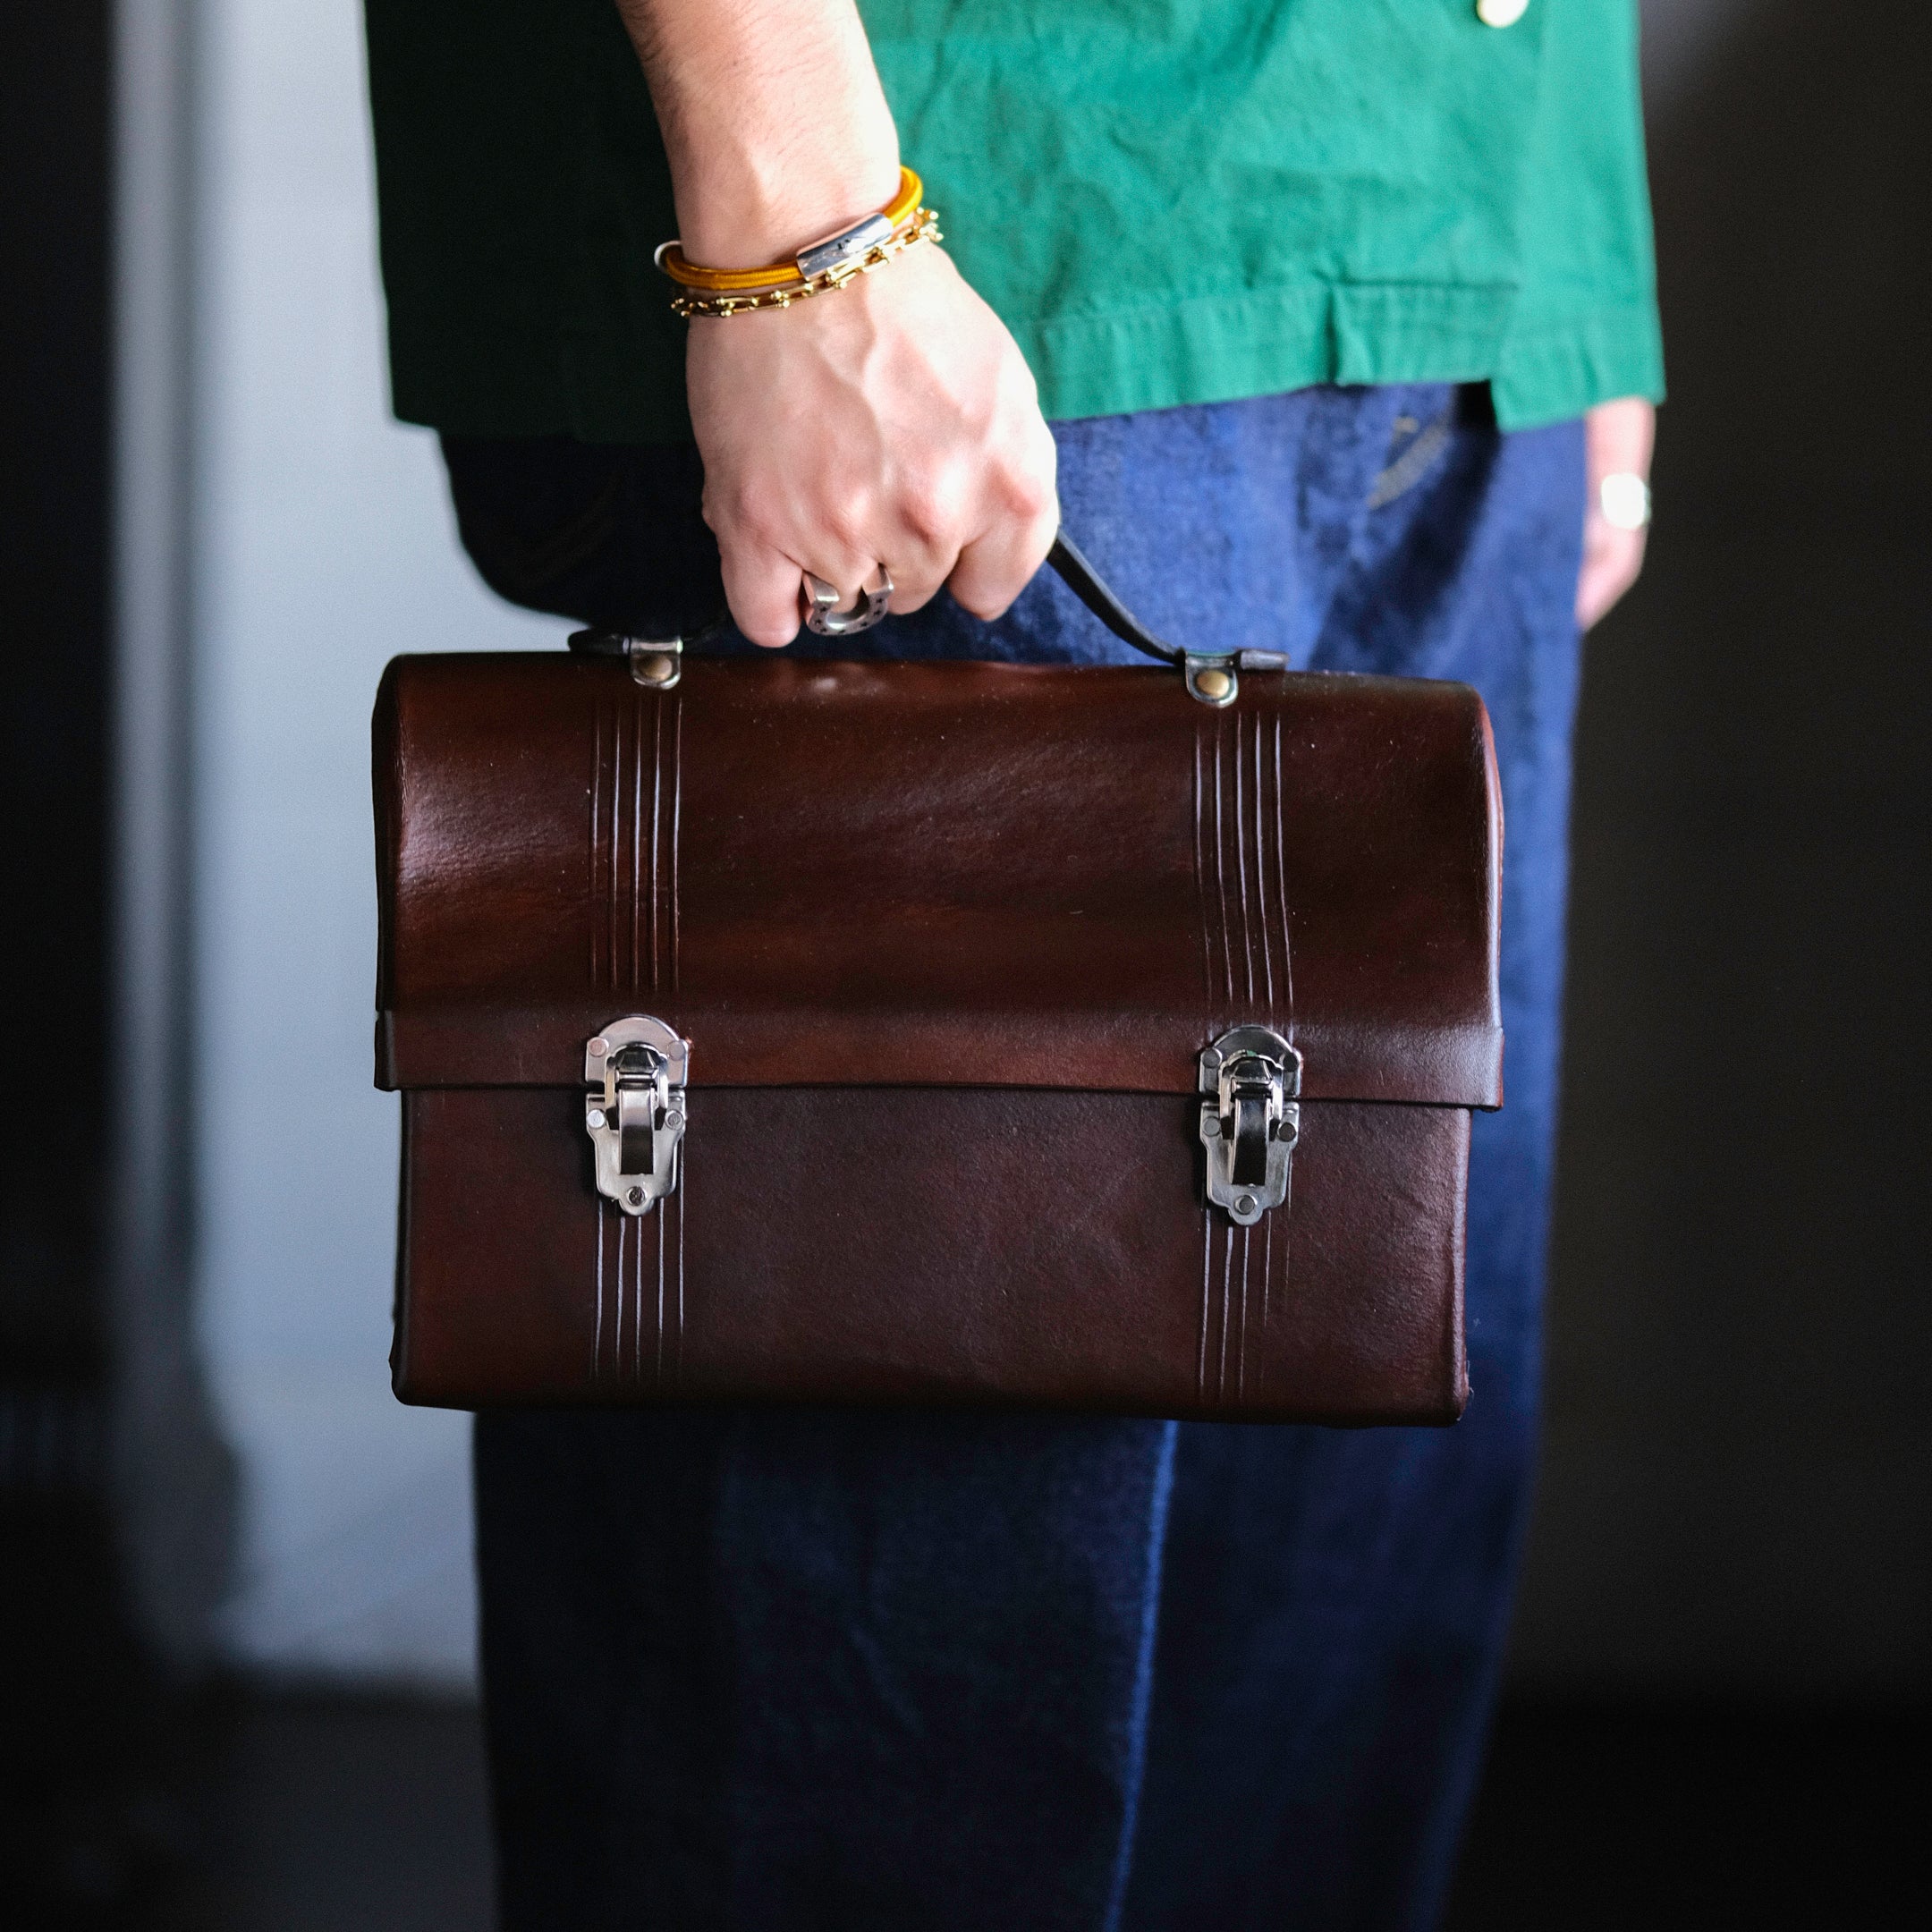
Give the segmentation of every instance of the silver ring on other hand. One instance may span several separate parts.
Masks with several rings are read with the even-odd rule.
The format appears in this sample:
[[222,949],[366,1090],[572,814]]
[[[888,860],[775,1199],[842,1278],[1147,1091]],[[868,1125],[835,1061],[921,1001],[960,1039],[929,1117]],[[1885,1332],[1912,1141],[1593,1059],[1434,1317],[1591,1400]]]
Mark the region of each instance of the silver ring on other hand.
[[1643,530],[1650,523],[1652,513],[1651,492],[1646,480],[1633,472],[1619,471],[1606,474],[1599,482],[1597,507],[1605,521],[1617,530],[1632,532]]
[[877,587],[860,589],[850,607],[841,608],[841,591],[808,571],[801,588],[801,612],[806,627],[817,634],[840,638],[869,629],[888,614],[894,587],[888,569],[882,564],[878,567]]

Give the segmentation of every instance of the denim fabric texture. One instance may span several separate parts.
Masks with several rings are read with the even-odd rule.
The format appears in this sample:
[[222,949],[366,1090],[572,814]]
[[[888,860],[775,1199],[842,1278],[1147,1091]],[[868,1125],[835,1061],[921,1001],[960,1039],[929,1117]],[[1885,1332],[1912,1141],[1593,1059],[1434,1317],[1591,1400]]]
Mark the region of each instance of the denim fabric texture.
[[[1428,1927],[1440,1911],[1493,1700],[1530,1493],[1555,1097],[1583,465],[1578,426],[1499,434],[1479,388],[1343,388],[1057,425],[1064,525],[1142,618],[1174,641],[1288,648],[1296,666],[1464,679],[1484,693],[1495,726],[1506,810],[1503,973],[1508,1105],[1474,1125],[1467,1301],[1473,1402],[1455,1428],[1360,1431],[1010,1415],[736,1410],[485,1415],[475,1437],[484,1669],[504,1932],[654,1927],[774,1932],[1159,1932]],[[445,440],[462,530],[487,580],[519,601],[643,635],[692,629],[718,604],[716,551],[697,513],[698,464],[689,449]],[[1077,662],[1138,661],[1045,573],[998,623],[979,624],[946,599],[818,654]]]

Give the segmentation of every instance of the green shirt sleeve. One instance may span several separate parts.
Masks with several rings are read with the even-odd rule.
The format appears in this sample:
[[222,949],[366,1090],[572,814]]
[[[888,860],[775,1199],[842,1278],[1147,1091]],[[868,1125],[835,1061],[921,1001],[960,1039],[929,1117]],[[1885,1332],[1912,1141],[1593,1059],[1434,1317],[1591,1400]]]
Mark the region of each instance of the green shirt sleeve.
[[1538,111],[1532,123],[1517,221],[1521,284],[1492,382],[1499,422],[1511,428],[1566,419],[1600,401],[1633,395],[1662,400],[1664,382],[1640,94],[1637,0],[1537,0],[1546,9]]

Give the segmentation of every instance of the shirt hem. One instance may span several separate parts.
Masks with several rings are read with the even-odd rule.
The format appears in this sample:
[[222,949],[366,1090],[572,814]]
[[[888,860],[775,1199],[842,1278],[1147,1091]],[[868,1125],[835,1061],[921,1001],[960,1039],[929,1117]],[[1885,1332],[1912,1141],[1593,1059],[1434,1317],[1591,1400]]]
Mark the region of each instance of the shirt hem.
[[1512,333],[1498,369],[1491,378],[1498,424],[1505,429],[1530,428],[1575,418],[1600,402],[1637,395],[1657,403],[1665,400],[1665,389],[1661,332],[1655,303],[1644,301],[1626,303],[1562,322]]
[[[1325,384],[1359,385],[1490,380],[1500,428],[1516,430],[1568,419],[1617,395],[1664,396],[1661,343],[1654,304],[1634,301],[1529,331],[1511,326],[1517,290],[1508,285],[1331,284],[1151,302],[1137,308],[1009,322],[1036,377],[1043,414],[1058,421],[1246,399]],[[393,410],[398,419],[455,434],[501,437],[567,434],[587,442],[669,444],[691,440],[680,368],[666,382],[646,386],[636,345],[584,339],[526,360],[530,371],[564,363],[557,380],[511,393],[447,358],[437,370],[395,375]]]

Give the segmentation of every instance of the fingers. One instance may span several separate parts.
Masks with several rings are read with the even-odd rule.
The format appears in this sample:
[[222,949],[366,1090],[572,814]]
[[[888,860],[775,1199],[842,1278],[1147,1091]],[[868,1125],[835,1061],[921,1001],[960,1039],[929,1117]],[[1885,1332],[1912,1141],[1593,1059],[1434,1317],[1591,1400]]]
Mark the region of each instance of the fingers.
[[1595,626],[1634,585],[1641,571],[1647,532],[1620,530],[1593,513],[1587,524],[1583,561],[1578,581],[1575,615],[1579,629],[1588,631]]
[[732,618],[739,630],[750,642],[769,648],[784,648],[793,640],[801,625],[800,589],[802,580],[800,565],[778,551],[746,539],[733,540],[720,536],[720,552],[724,586]]
[[876,583],[881,564],[893,578],[892,611],[902,615],[921,609],[945,586],[970,613],[989,621],[1004,614],[1037,572],[1057,532],[1058,513],[1049,470],[1045,477],[1026,478],[996,471],[994,509],[974,503],[985,524],[981,533],[961,545],[961,508],[940,503],[935,491],[908,493],[861,538],[856,527],[833,531],[822,519],[819,534],[796,547],[813,552],[813,560],[801,565],[785,547],[728,525],[717,531],[725,593],[733,620],[748,640],[770,648],[793,642],[800,626],[800,589],[807,570],[840,590],[842,608],[865,586]]
[[1038,409],[1031,378],[1021,363],[1015,368],[1000,454],[987,478],[981,526],[962,547],[947,581],[957,602],[973,614],[988,623],[1003,615],[1038,571],[1055,538],[1059,522],[1056,482],[1057,445]]
[[894,587],[892,610],[903,615],[923,607],[937,594],[953,569],[978,504],[972,480],[957,460],[945,469],[923,468],[916,462],[904,467],[886,513],[879,518],[872,540],[892,574]]
[[956,601],[972,614],[988,623],[1004,614],[1040,567],[1053,544],[1059,527],[1058,504],[1049,482],[1044,493],[1030,489],[984,533],[962,549],[947,581]]
[[722,504],[708,490],[703,511],[718,540],[724,585],[732,617],[746,639],[765,648],[782,648],[794,640],[801,624],[801,594],[808,571],[842,591],[842,605],[850,603],[859,586],[877,581],[877,562],[866,552],[856,522],[797,510],[783,499],[775,506]]
[[[772,479],[752,476],[731,495],[713,488],[708,479],[702,510],[717,539],[724,589],[733,620],[750,640],[769,648],[793,642],[801,624],[801,595],[808,572],[841,591],[841,608],[850,605],[860,587],[877,581],[880,520],[862,488],[835,492],[832,504],[817,498],[812,492],[772,486]],[[922,572],[911,541],[900,545],[901,554],[912,558],[910,568],[888,559],[895,584],[894,610],[908,607],[898,588],[908,580],[916,587],[928,575],[938,582],[929,563]]]

